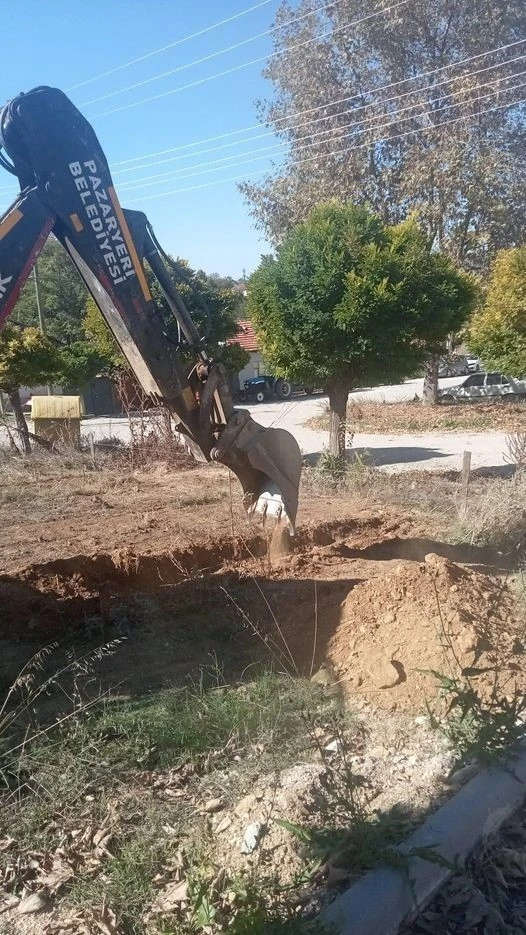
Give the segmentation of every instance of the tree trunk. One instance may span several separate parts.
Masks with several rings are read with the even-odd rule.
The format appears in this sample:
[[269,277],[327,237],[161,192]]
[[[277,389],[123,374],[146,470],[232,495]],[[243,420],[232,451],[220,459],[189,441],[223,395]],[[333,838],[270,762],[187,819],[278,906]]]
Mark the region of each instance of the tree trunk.
[[349,390],[349,386],[347,382],[343,383],[338,382],[328,387],[329,403],[329,419],[330,423],[329,436],[329,453],[337,457],[343,457],[345,453],[347,405]]
[[426,361],[425,368],[423,391],[423,397],[422,401],[424,405],[430,405],[437,404],[438,398],[438,381],[439,359],[439,355],[434,355]]
[[13,410],[17,427],[19,431],[22,442],[24,452],[28,455],[31,451],[31,448],[28,427],[23,411],[19,391],[20,390],[16,389],[9,393],[9,397]]
[[170,410],[163,406],[162,412],[163,428],[165,436],[167,441],[171,443],[174,439],[174,435],[172,423]]

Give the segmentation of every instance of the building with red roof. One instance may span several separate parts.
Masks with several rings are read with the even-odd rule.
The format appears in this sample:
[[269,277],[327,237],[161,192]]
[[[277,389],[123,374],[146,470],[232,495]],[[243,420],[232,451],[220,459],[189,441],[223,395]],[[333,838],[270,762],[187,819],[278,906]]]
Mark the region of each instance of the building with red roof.
[[245,380],[265,374],[265,366],[253,325],[249,320],[238,320],[238,332],[236,336],[228,339],[227,344],[238,344],[250,354],[250,360],[239,374],[239,383],[242,388]]

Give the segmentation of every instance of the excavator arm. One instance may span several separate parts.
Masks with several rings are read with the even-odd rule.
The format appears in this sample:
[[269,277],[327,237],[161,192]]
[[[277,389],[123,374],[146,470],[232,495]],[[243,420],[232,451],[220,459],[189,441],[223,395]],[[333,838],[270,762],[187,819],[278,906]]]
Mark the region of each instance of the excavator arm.
[[[265,429],[253,420],[248,411],[234,408],[223,366],[210,360],[194,322],[172,282],[164,254],[144,213],[122,209],[114,188],[108,164],[93,129],[62,91],[42,86],[11,100],[0,113],[0,158],[0,163],[19,178],[20,194],[0,220],[0,329],[13,309],[22,288],[50,232],[62,243],[101,311],[118,344],[144,391],[173,414],[190,450],[198,460],[222,462],[238,476],[244,491],[243,501],[248,514],[286,524],[293,530],[297,509],[301,457],[297,443],[290,434],[280,429]],[[145,272],[145,260],[160,286],[173,317],[168,318],[152,297]],[[182,347],[193,352],[194,364],[189,368],[183,364]]]

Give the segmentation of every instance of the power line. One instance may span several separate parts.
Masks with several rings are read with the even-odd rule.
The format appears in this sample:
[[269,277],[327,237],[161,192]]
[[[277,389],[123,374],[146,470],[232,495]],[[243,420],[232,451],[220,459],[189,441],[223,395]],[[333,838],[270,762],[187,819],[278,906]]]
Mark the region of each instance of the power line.
[[[174,178],[182,179],[244,164],[264,158],[270,158],[275,155],[281,154],[281,150],[286,146],[291,145],[287,142],[282,143],[247,151],[236,156],[230,156],[174,170],[170,173],[162,173],[158,176],[153,176],[135,180],[124,184],[118,188],[127,192],[148,187],[169,181]],[[427,106],[438,102],[443,99],[439,97],[424,102],[417,101],[400,110],[396,115],[395,119],[391,119],[386,123],[369,127],[365,127],[357,131],[357,136],[372,131],[395,125],[401,120],[413,119],[436,112],[429,111],[424,114],[411,113],[404,117],[399,117],[404,111],[412,110],[416,107]],[[351,129],[362,125],[362,121],[356,121],[351,123],[310,134],[295,141],[295,145],[305,140],[311,140],[315,137]],[[526,74],[526,70],[503,78],[498,78],[491,82],[478,86],[477,90],[490,86],[511,78],[516,78]],[[304,146],[296,147],[298,152],[331,141],[323,138],[316,143],[308,143]],[[489,94],[480,96],[464,103],[473,103],[493,95]],[[204,167],[215,166],[217,168],[205,168],[204,171],[187,173],[186,169],[196,169]],[[444,104],[444,108],[462,105],[463,101]],[[452,92],[451,97],[466,93],[465,88],[456,92]],[[367,120],[377,120],[386,115],[375,115]],[[496,93],[513,89],[503,87],[497,89]],[[254,156],[259,152],[267,152],[267,156]],[[216,165],[226,161],[227,165]],[[251,158],[242,160],[243,155]],[[232,159],[236,161],[227,161]]]
[[[403,93],[380,101],[373,101],[356,108],[352,108],[311,121],[307,121],[290,129],[296,129],[335,119],[342,116],[353,115],[367,108],[378,107],[401,100],[405,97],[436,89],[453,81],[464,80],[475,76],[526,59],[526,53],[502,63],[498,63],[475,71],[445,79],[424,89],[412,90]],[[252,152],[261,152],[290,145],[290,141],[286,140],[280,143],[273,143],[268,146],[238,154],[230,154],[219,159],[184,167],[144,177],[119,182],[120,191],[132,185],[136,188],[138,183],[146,183],[156,179],[170,178],[179,172],[189,168],[199,168],[204,165],[211,165],[246,155]],[[126,170],[120,171],[134,171],[178,160],[224,149],[232,146],[265,138],[274,134],[270,132],[230,144],[226,144],[198,152],[178,156]],[[358,121],[352,124],[343,125],[339,124],[294,140],[294,144],[313,137],[337,132],[347,128],[380,119],[384,114],[376,114]],[[462,88],[457,91],[445,92],[454,95],[467,93],[471,90],[479,90],[497,82],[521,75],[525,72],[519,72],[512,75],[498,77],[495,81],[477,85],[477,89],[470,89]],[[433,103],[441,99],[436,98],[431,101],[416,101],[401,109],[398,113],[426,104]]]
[[207,33],[217,28],[227,24],[273,1],[274,0],[260,0],[262,1],[242,11],[227,18],[210,25],[198,31],[125,63],[67,88],[68,92],[90,84],[102,79],[150,58],[154,56]]
[[[443,66],[413,75],[395,82],[391,82],[385,85],[362,92],[365,94],[372,94],[398,86],[407,82],[430,76],[444,71],[479,59],[505,50],[526,42],[526,38],[515,41],[473,56],[470,56]],[[248,127],[204,139],[169,149],[134,157],[130,159],[120,161],[112,164],[112,166],[118,166],[146,158],[150,155],[154,156],[182,149],[187,149],[198,144],[200,142],[210,142],[230,136],[236,135],[252,128],[259,128],[261,124],[257,124],[252,127]],[[351,95],[319,106],[298,111],[281,118],[276,118],[281,122],[291,119],[302,114],[313,113],[330,106],[349,101],[360,95]],[[471,72],[455,77],[461,79],[498,67],[502,67],[524,58],[523,54],[513,59]],[[379,105],[389,103],[411,93],[420,93],[411,91],[398,96],[367,104],[355,109],[357,111],[369,106]],[[136,165],[127,170],[117,170],[114,174],[125,171],[135,171],[136,169],[147,168],[147,166]],[[311,123],[307,120],[304,124],[283,128],[284,132]],[[0,190],[0,194],[5,193],[13,193],[13,188],[5,188]],[[318,118],[317,123],[321,120],[330,119],[335,116],[340,116],[342,113],[326,117]],[[251,138],[239,141],[234,145],[245,142],[249,142]],[[189,157],[200,153],[188,153]],[[252,139],[257,139],[262,138],[262,134]],[[454,76],[447,81],[456,80]],[[434,87],[436,87],[446,82],[441,82]],[[422,90],[429,90],[429,88],[419,89]]]
[[[476,115],[468,114],[425,127],[416,128],[402,133],[361,144],[353,148],[353,146],[323,154],[319,154],[297,161],[296,166],[337,155],[343,155],[361,149],[370,147],[395,140],[405,138],[411,135],[428,132],[432,130],[438,130],[443,126],[455,124],[474,116],[480,116],[500,110],[526,103],[526,98],[479,111]],[[268,173],[269,169],[265,168],[247,176],[246,173],[227,178],[176,189],[170,191],[148,195],[134,200],[134,204],[159,198],[210,187],[234,181],[245,180],[249,178]]]
[[328,37],[351,28],[371,19],[407,4],[411,0],[400,0],[398,2],[345,25],[331,30],[292,46],[257,58],[195,81],[141,100],[133,102],[93,116],[89,119],[96,119],[116,113],[175,94],[220,78],[252,65],[268,61],[278,55],[295,51],[311,43]]
[[[328,5],[324,5],[281,24],[272,27],[260,33],[240,41],[225,48],[211,53],[192,62],[186,63],[170,70],[135,83],[86,102],[79,106],[85,107],[100,102],[127,92],[201,64],[269,35],[276,31],[301,21],[306,18],[326,10]],[[340,4],[344,0],[332,0],[331,7]]]
[[[524,43],[526,39],[521,39],[458,61],[441,67],[417,74],[362,93],[371,94],[414,80],[436,74],[502,51]],[[415,90],[411,90],[400,95],[378,101],[373,101],[357,108],[318,118],[314,121],[305,121],[301,124],[284,128],[285,131],[316,123],[341,116],[347,113],[355,113],[368,107],[388,104],[414,93],[426,92],[431,88],[427,88]],[[438,87],[455,80],[462,80],[484,72],[509,65],[524,59],[524,54],[514,58],[488,66],[478,70],[449,78],[433,86]],[[360,95],[353,95],[312,108],[296,112],[284,118],[278,118],[282,121],[303,114],[316,112],[324,108],[351,100]],[[175,158],[184,158],[218,150],[233,145],[238,145],[265,137],[273,134],[272,132],[237,141],[234,143],[219,147],[215,147],[198,152],[188,153]],[[127,169],[117,170],[114,175],[124,172],[133,171],[146,168],[150,165],[163,164],[160,162],[151,164],[132,166]],[[150,154],[148,155],[160,155],[180,149],[186,149],[196,145],[198,141],[194,143]],[[216,137],[208,138],[209,142],[245,131],[239,130],[230,133],[222,134]],[[11,187],[0,188],[0,194],[16,194]],[[115,163],[111,165],[122,165],[147,156],[143,156]],[[145,179],[129,180],[132,181],[147,181],[154,176]],[[129,182],[121,182],[120,188],[127,186]],[[258,128],[262,125],[258,124],[254,127]],[[193,166],[184,168],[197,168]],[[163,162],[173,160],[163,160]],[[245,155],[241,152],[240,156]]]
[[[270,158],[277,153],[269,153],[265,156],[254,156],[252,151],[242,155],[248,155],[250,158],[212,168],[208,168],[197,172],[189,172],[178,176],[177,180],[203,175],[240,165],[246,164],[257,161],[264,158]],[[358,131],[354,138],[356,138],[368,132],[368,129],[375,131],[398,125],[400,119],[403,121],[430,116],[434,116],[437,112],[436,110],[429,110],[422,114],[410,114],[405,117],[399,118],[398,115],[395,119],[371,128],[365,128]],[[521,84],[506,88],[498,88],[494,91],[465,102],[475,104],[490,97],[494,96],[502,91],[506,93],[526,86],[526,82]],[[170,181],[164,178],[153,182],[149,182],[144,185],[139,182],[131,188],[124,189],[126,193],[135,190]],[[331,141],[325,140],[321,140],[316,143],[312,143],[298,147],[298,151],[311,150],[315,147]],[[445,104],[443,109],[459,106],[463,101]],[[338,129],[344,130],[355,126],[359,126],[359,122],[346,125]],[[526,74],[526,70],[509,77],[515,78]],[[426,102],[428,106],[442,99],[437,97],[436,99]],[[486,87],[504,80],[500,78],[492,82],[487,83]],[[410,105],[406,110],[412,109],[415,105]],[[464,91],[460,91],[455,94],[464,93]],[[374,143],[366,144],[367,145],[374,145]],[[263,149],[268,149],[271,147],[267,147]]]
[[[430,76],[444,71],[508,49],[526,42],[526,37],[469,57],[429,70],[362,92],[362,94],[372,94],[391,89],[407,82]],[[186,149],[202,144],[213,142],[256,129],[261,129],[261,122],[238,130],[229,131],[212,137],[202,138],[191,143],[183,144],[174,147],[129,158],[111,163],[114,167],[128,164],[140,160]],[[327,107],[350,101],[360,96],[360,94],[355,94],[311,108],[300,110],[276,119],[275,122],[281,123],[305,114],[317,112]],[[283,132],[293,128],[283,127]],[[142,168],[138,166],[134,168]]]

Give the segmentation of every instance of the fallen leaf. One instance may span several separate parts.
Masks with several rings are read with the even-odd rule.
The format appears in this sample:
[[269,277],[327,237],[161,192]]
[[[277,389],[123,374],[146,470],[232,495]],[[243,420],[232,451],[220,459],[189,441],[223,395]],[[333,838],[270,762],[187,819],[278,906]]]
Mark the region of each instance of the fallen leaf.
[[47,873],[40,874],[37,878],[37,882],[48,890],[50,894],[54,894],[67,882],[74,876],[73,868],[67,865],[59,865]]
[[223,833],[225,831],[230,827],[232,823],[232,819],[227,815],[221,818],[218,823],[214,828],[214,833],[219,834]]
[[0,914],[5,912],[18,906],[20,899],[13,895],[6,895],[0,904]]
[[36,913],[44,909],[47,904],[46,896],[41,892],[35,892],[29,894],[21,900],[18,906],[18,914],[29,914]]
[[101,907],[95,907],[90,910],[90,914],[91,920],[104,935],[118,935],[117,928],[117,918],[114,912],[108,907],[104,905]]
[[222,798],[214,798],[205,803],[203,807],[203,812],[208,814],[217,812],[224,808],[224,802]]
[[188,900],[188,882],[185,880],[170,884],[162,891],[157,896],[152,907],[152,912],[157,914],[171,912],[178,908],[180,904]]

